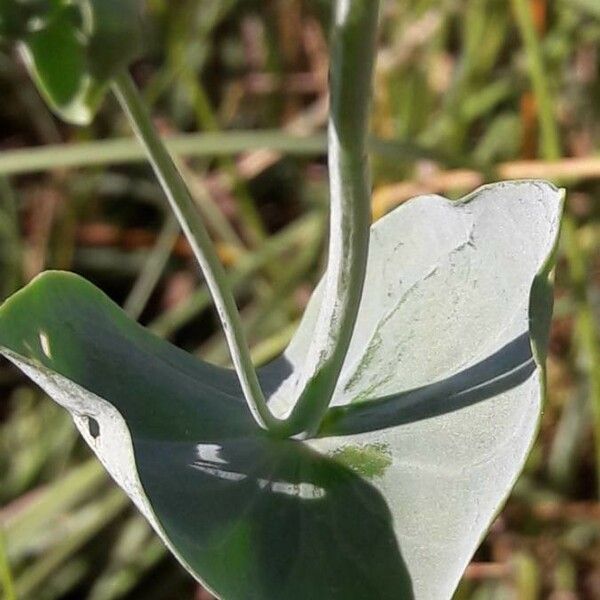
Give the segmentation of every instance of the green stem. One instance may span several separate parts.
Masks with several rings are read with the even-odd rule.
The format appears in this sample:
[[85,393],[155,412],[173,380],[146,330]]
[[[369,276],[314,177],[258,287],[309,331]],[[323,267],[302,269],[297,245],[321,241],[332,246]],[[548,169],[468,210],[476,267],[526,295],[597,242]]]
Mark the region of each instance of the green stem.
[[[51,144],[42,146],[0,151],[0,176],[7,176],[43,172],[55,169],[71,169],[143,162],[147,156],[136,140],[128,138],[117,138],[86,142]],[[326,136],[321,134],[307,135],[288,134],[279,130],[257,130],[253,131],[234,131],[191,133],[169,136],[164,139],[164,143],[173,155],[190,158],[212,158],[262,150],[266,150],[301,157],[311,157],[323,155],[327,149]],[[396,141],[372,138],[369,144],[371,152],[394,164],[399,160],[413,161],[422,158],[435,160],[449,166],[457,165],[460,161],[408,141]]]
[[[321,228],[323,219],[320,214],[313,212],[295,221],[280,232],[266,240],[262,247],[243,256],[232,268],[229,273],[229,284],[235,290],[247,284],[250,278],[266,265],[277,260],[281,261],[281,256],[293,249],[302,250],[302,245],[306,243],[306,239],[310,240],[314,231]],[[149,329],[161,337],[166,337],[170,336],[181,327],[200,314],[210,304],[210,295],[205,286],[200,286],[188,299],[163,313],[148,325]]]
[[306,362],[294,381],[293,396],[297,400],[287,422],[291,431],[301,437],[308,437],[316,432],[329,405],[348,349],[358,312],[365,277],[369,243],[371,187],[366,154],[367,133],[375,52],[379,4],[378,0],[336,0],[331,51],[330,85],[329,166],[331,205],[329,255],[323,298],[312,343],[307,354]]
[[223,268],[217,256],[213,245],[196,209],[190,193],[165,146],[156,131],[138,91],[129,74],[123,73],[115,79],[114,86],[115,93],[145,149],[162,186],[199,263],[212,296],[224,329],[232,359],[239,377],[241,386],[252,415],[260,426],[269,430],[277,430],[281,424],[271,413],[267,405],[257,377],[243,332],[239,314]]
[[[295,290],[301,279],[305,277],[317,260],[324,232],[324,228],[317,226],[308,231],[301,247],[297,247],[295,255],[286,262],[286,272],[277,282],[275,286],[262,295],[244,316],[244,323],[246,335],[250,338],[257,335],[262,338],[271,337],[282,339],[275,331],[289,327],[290,304],[289,300],[290,290]],[[203,352],[209,346],[208,353],[203,354],[211,361],[220,364],[226,363],[227,350],[220,336],[213,344],[209,343],[203,345]],[[250,350],[256,365],[255,352],[256,345]]]
[[[231,156],[222,156],[219,161],[221,169],[231,180],[241,215],[243,223],[246,224],[251,243],[255,246],[266,238],[265,227],[245,183],[239,176],[237,168]],[[200,127],[213,133],[219,133],[218,121],[213,111],[207,94],[201,82],[194,71],[188,65],[180,50],[174,60],[183,82],[188,89],[196,112],[196,121]]]

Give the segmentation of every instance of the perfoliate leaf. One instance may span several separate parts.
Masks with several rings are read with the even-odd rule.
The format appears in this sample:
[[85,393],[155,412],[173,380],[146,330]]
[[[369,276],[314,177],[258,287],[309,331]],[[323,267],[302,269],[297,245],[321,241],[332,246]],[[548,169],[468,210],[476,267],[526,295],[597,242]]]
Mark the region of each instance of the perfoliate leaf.
[[65,120],[78,124],[86,124],[91,121],[99,107],[112,78],[136,57],[141,45],[141,31],[136,0],[0,0],[0,36],[18,42],[32,76],[40,92],[53,110]]
[[[68,273],[45,273],[0,308],[0,344],[2,352],[71,412],[80,431],[118,483],[126,490],[184,566],[218,596],[230,600],[323,598],[345,600],[416,598],[430,600],[449,598],[472,554],[517,477],[535,433],[541,402],[542,365],[538,362],[549,322],[547,278],[559,228],[562,193],[546,183],[518,182],[485,187],[457,204],[439,197],[415,198],[374,225],[366,285],[353,340],[331,408],[317,438],[305,441],[271,439],[252,422],[234,373],[205,364],[145,331],[88,282]],[[261,381],[275,411],[283,414],[291,409],[285,388],[295,369],[301,369],[320,296],[317,290],[296,337],[284,356],[261,371]]]

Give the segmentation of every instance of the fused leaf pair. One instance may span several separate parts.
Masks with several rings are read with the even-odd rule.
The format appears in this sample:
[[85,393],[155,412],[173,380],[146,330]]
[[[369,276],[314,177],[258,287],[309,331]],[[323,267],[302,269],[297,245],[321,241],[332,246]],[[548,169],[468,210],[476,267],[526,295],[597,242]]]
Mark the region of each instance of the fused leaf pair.
[[18,44],[35,83],[50,106],[65,120],[78,124],[87,124],[92,120],[113,77],[136,57],[141,44],[141,31],[136,0],[0,0],[0,37]]
[[[304,441],[273,439],[257,426],[250,415],[234,372],[206,364],[157,338],[132,321],[100,291],[74,274],[45,273],[0,308],[0,346],[5,354],[72,414],[77,427],[117,482],[122,486],[184,566],[218,596],[230,600],[323,598],[329,600],[449,599],[464,569],[520,471],[535,433],[541,407],[544,354],[551,309],[550,269],[558,235],[563,193],[540,181],[491,185],[456,203],[436,196],[414,198],[372,226],[368,270],[357,323],[330,409],[316,437]],[[274,413],[281,417],[292,409],[288,389],[305,363],[321,299],[321,287],[314,294],[298,332],[283,356],[260,371],[260,381]]]

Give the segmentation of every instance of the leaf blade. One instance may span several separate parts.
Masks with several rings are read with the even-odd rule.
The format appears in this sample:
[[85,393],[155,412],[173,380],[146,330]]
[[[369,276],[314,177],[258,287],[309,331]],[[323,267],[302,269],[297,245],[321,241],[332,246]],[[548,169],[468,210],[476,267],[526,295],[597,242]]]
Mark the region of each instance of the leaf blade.
[[[222,597],[241,600],[277,597],[300,600],[309,589],[318,597],[325,589],[332,599],[370,597],[391,600],[402,587],[410,598],[410,581],[392,531],[386,501],[373,486],[344,466],[297,441],[271,440],[255,425],[244,403],[234,374],[202,363],[148,333],[128,318],[99,291],[76,275],[50,272],[40,277],[0,308],[0,345],[5,355],[71,412],[81,433],[117,482],[122,486],[184,566],[209,588]],[[333,566],[327,570],[316,569],[325,559]],[[239,577],[231,577],[231,564],[235,564]],[[336,516],[330,525],[328,515]]]
[[[0,341],[3,351],[76,415],[77,426],[117,480],[127,490],[178,558],[197,577],[224,598],[301,598],[301,591],[334,598],[397,598],[447,598],[518,475],[535,434],[541,404],[543,373],[541,347],[548,322],[548,285],[544,285],[540,303],[535,282],[548,281],[558,229],[563,194],[549,185],[522,182],[487,188],[458,204],[436,197],[412,201],[373,228],[373,244],[359,324],[332,410],[355,414],[372,411],[375,419],[366,428],[324,429],[328,436],[302,442],[270,439],[250,421],[235,379],[160,341],[130,322],[102,293],[73,275],[47,274],[0,308]],[[285,411],[285,380],[302,362],[303,347],[310,337],[318,292],[287,355],[261,372],[263,386],[274,393],[272,401]],[[410,411],[389,426],[388,404]],[[102,447],[105,432],[113,426],[116,447],[109,452]],[[404,268],[399,240],[407,243],[414,262]],[[125,385],[132,377],[145,382],[135,394]],[[87,415],[99,417],[99,436],[94,436]],[[227,563],[244,575],[232,582]],[[398,354],[397,340],[416,345]],[[428,346],[426,332],[436,331],[435,345]],[[473,239],[472,228],[487,223]],[[394,356],[406,361],[396,369]],[[88,405],[75,402],[84,393]],[[494,273],[480,272],[493,264]],[[422,320],[431,315],[434,327]],[[438,227],[430,228],[433,213]]]

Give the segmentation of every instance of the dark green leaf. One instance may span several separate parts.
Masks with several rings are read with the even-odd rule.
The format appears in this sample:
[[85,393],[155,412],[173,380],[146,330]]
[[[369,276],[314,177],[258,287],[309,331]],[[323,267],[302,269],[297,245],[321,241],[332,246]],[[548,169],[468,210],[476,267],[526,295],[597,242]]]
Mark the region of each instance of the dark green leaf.
[[79,124],[87,124],[92,120],[113,77],[130,63],[139,53],[141,45],[141,29],[137,2],[133,0],[28,0],[17,2],[10,0],[0,0],[0,36],[19,43],[33,78],[41,93],[52,109],[67,121]]
[[23,41],[23,48],[31,74],[40,91],[50,106],[68,121],[80,124],[89,123],[100,101],[101,95],[98,85],[88,76],[84,44],[75,25],[66,16],[66,11],[59,11],[47,19],[40,28],[27,34]]
[[256,426],[247,409],[233,372],[206,365],[155,337],[130,320],[98,290],[75,275],[48,272],[6,303],[0,316],[0,339],[6,355],[72,413],[78,428],[120,485],[127,491],[183,563],[210,588],[227,599],[328,597],[334,600],[377,598],[393,600],[401,589],[410,598],[410,583],[395,538],[390,512],[380,492],[350,468],[300,442],[268,439]]

